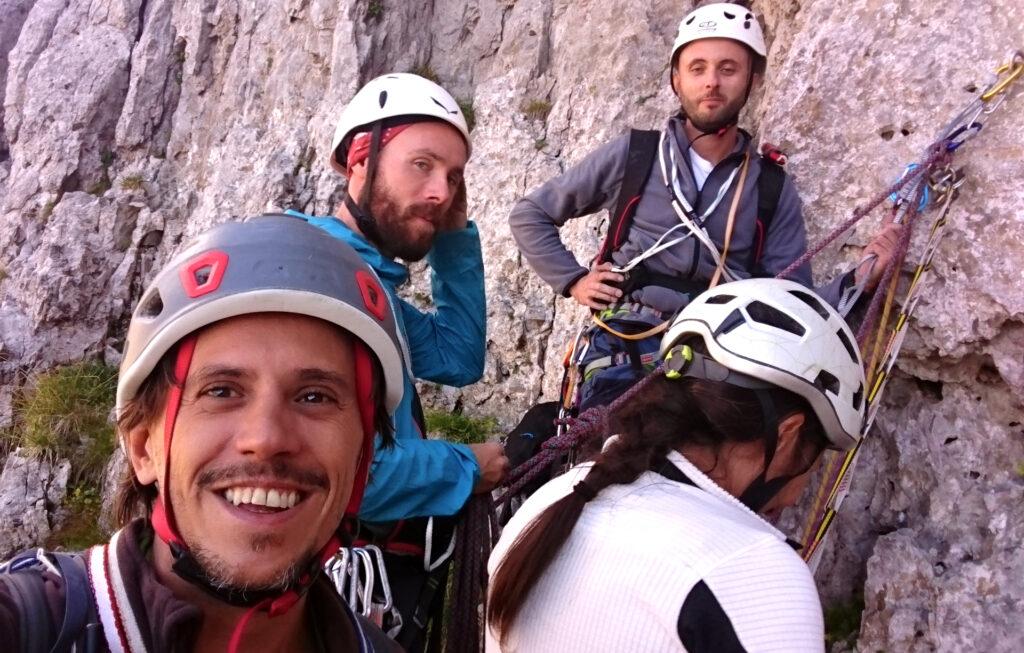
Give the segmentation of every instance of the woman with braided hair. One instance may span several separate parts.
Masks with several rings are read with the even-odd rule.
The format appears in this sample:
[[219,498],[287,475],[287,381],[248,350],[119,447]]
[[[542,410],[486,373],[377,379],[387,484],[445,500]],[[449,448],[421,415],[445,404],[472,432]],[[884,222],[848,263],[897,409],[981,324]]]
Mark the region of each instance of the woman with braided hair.
[[677,317],[661,343],[662,368],[636,387],[636,393],[609,419],[613,436],[593,461],[578,466],[539,489],[510,520],[490,560],[491,585],[487,609],[488,651],[715,651],[822,651],[824,635],[821,607],[810,572],[783,535],[765,520],[796,501],[824,448],[849,449],[859,440],[864,411],[864,373],[853,337],[843,319],[816,295],[792,281],[752,279],[717,286],[695,299]]

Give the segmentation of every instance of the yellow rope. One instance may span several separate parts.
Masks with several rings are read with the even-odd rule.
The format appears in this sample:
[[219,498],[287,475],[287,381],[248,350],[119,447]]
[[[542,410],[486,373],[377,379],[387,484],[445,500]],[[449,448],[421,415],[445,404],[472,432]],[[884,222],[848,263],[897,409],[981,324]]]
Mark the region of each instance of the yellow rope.
[[636,334],[625,334],[618,331],[609,326],[603,321],[602,321],[595,312],[592,316],[592,321],[598,326],[609,333],[622,339],[633,341],[642,340],[651,336],[656,335],[666,330],[672,320],[667,320],[646,331]]

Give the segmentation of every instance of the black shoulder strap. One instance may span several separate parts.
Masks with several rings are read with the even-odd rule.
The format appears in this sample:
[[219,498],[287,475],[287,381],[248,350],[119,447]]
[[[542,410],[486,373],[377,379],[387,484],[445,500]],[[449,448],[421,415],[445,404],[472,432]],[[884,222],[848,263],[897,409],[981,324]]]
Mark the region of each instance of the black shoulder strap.
[[631,129],[626,162],[623,179],[609,225],[605,240],[599,254],[599,262],[609,262],[612,253],[620,247],[627,237],[635,208],[652,169],[660,138],[661,132],[656,130],[641,130]]
[[92,634],[88,632],[90,625],[99,624],[85,562],[85,556],[81,554],[73,554],[56,553],[52,555],[55,559],[63,577],[65,586],[65,608],[64,619],[56,642],[53,647],[53,651],[70,650],[74,642],[79,641],[83,634],[88,637]]
[[765,156],[761,156],[760,172],[757,183],[758,188],[757,227],[758,231],[755,235],[755,245],[753,249],[750,270],[755,271],[758,267],[762,256],[764,244],[769,230],[776,213],[786,177],[783,167]]

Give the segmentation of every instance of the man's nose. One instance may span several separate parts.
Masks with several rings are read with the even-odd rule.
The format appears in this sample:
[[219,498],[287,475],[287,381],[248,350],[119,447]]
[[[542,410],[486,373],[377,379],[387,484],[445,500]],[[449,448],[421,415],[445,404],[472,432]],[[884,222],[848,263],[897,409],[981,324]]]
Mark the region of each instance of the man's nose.
[[426,189],[426,200],[429,202],[443,205],[452,197],[452,189],[449,183],[447,172],[439,172],[431,175],[427,182]]
[[234,438],[234,445],[240,453],[262,459],[269,459],[284,453],[294,453],[297,449],[298,439],[288,426],[287,407],[282,405],[281,401],[268,397],[261,397],[248,402],[245,408],[238,417],[236,434]]

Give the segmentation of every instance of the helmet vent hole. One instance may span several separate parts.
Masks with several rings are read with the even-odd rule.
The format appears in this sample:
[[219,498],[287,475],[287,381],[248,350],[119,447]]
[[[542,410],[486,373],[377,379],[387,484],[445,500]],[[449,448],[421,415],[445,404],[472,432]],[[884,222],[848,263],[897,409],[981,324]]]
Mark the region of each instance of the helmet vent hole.
[[795,335],[801,337],[806,333],[806,329],[799,323],[779,310],[773,307],[758,301],[753,301],[747,307],[747,312],[752,320],[759,323],[774,327]]
[[695,19],[696,16],[691,16],[686,22],[685,24],[688,25],[692,24]]
[[744,21],[744,27],[745,29],[749,29],[751,24],[749,19]]
[[790,291],[791,295],[802,301],[814,310],[821,317],[826,320],[829,318],[829,311],[822,305],[821,301],[809,293],[797,291]]
[[735,296],[726,294],[721,294],[709,298],[704,302],[707,304],[717,305],[729,303],[735,299]]
[[380,108],[383,108],[387,102],[388,94],[386,90],[380,92],[378,100]]
[[837,336],[846,349],[852,361],[856,363],[857,359],[856,351],[852,343],[846,333],[841,328],[837,332]]
[[196,269],[193,275],[197,286],[203,286],[209,280],[212,270],[212,265],[207,265]]
[[820,390],[829,392],[835,395],[839,395],[840,385],[839,380],[829,372],[825,370],[821,370],[815,380],[814,385]]
[[139,316],[147,318],[152,318],[160,315],[163,310],[163,302],[158,291],[155,290],[150,296],[143,299],[140,305],[139,312]]
[[714,334],[718,336],[728,333],[746,322],[745,316],[737,309],[736,309],[723,321]]
[[736,15],[730,13],[726,11],[723,11],[723,15],[728,19],[731,20],[736,18]]
[[853,406],[855,410],[860,410],[863,399],[863,385],[859,385],[857,390],[854,394],[852,400]]

